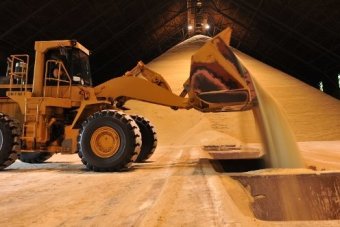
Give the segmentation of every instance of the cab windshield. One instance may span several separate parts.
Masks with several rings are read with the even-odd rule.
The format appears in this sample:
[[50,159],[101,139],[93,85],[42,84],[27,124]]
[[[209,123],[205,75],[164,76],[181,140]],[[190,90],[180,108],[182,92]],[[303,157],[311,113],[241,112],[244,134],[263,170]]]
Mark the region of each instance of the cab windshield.
[[71,62],[70,63],[70,74],[74,77],[80,77],[80,78],[83,82],[82,81],[83,85],[90,86],[92,85],[91,75],[90,68],[89,60],[89,56],[87,55],[83,52],[81,50],[72,48],[71,54],[72,58]]
[[48,60],[61,60],[63,63],[67,71],[71,78],[72,82],[72,84],[79,84],[87,86],[92,86],[91,72],[90,69],[89,56],[80,50],[76,48],[70,47],[60,47],[60,48],[49,50],[46,56]]

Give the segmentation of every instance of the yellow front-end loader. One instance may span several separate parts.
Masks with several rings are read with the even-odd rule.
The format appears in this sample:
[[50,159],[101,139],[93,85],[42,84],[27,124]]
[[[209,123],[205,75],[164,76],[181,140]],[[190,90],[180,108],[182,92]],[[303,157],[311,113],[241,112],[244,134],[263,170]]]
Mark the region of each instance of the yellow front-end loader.
[[0,170],[14,163],[17,158],[24,162],[35,163],[43,162],[56,153],[70,154],[78,153],[81,160],[89,170],[100,171],[121,171],[129,168],[134,161],[144,161],[151,156],[157,145],[157,137],[154,127],[145,117],[137,115],[132,117],[124,112],[124,105],[128,100],[133,99],[171,107],[175,109],[186,109],[195,108],[202,112],[236,111],[249,110],[255,103],[256,98],[249,73],[239,62],[229,46],[231,30],[227,29],[206,43],[192,58],[190,78],[185,82],[183,92],[179,95],[173,94],[168,84],[162,76],[148,68],[140,61],[135,68],[120,77],[115,78],[94,87],[92,85],[89,61],[89,50],[74,40],[44,41],[36,41],[35,46],[35,60],[33,78],[29,78],[29,55],[11,55],[8,59],[8,68],[6,77],[0,78]]

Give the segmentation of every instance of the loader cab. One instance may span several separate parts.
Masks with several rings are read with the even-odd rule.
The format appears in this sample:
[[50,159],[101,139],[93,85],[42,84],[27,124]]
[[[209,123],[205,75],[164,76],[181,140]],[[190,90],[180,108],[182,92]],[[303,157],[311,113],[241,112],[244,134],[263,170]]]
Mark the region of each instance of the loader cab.
[[[83,52],[79,49],[74,47],[58,47],[47,51],[45,57],[46,61],[45,66],[45,74],[51,84],[56,83],[57,77],[64,85],[68,80],[73,85],[92,86],[91,72],[90,71],[89,56]],[[56,70],[58,72],[56,75]]]

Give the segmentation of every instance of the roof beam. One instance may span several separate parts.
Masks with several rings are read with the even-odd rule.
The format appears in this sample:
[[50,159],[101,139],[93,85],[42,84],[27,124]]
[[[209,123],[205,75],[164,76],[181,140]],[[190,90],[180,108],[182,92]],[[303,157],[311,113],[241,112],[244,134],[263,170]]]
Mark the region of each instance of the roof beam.
[[[339,61],[340,61],[340,56],[321,45],[295,29],[283,23],[277,19],[271,16],[267,13],[263,11],[259,11],[259,13],[262,17],[267,19],[280,26],[278,26],[278,27],[285,30],[290,32],[295,35],[302,41],[307,44],[311,46],[314,46],[320,50],[327,53],[331,56],[335,58]],[[236,4],[248,11],[256,10],[253,6],[246,1],[242,0],[243,1],[237,0],[230,0],[232,1]]]
[[[337,85],[326,73],[322,71],[318,68],[311,64],[310,64],[305,60],[287,50],[273,41],[269,39],[266,39],[266,41],[277,48],[281,51],[287,54],[293,58],[295,59],[319,73],[329,81],[335,87],[337,87]],[[231,20],[243,28],[251,31],[252,29],[253,28],[249,27],[241,22],[235,18],[233,18],[222,11],[218,8],[216,7],[212,9]],[[263,36],[265,35],[262,31],[258,30],[262,35]]]
[[41,11],[45,9],[48,6],[56,0],[51,0],[49,1],[48,1],[40,7],[33,12],[31,13],[26,17],[18,23],[13,26],[5,32],[0,35],[0,40],[4,39],[4,38],[15,30],[17,29],[24,24]]
[[[138,46],[139,43],[137,42],[133,42],[130,46],[120,53],[118,54],[120,55],[115,55],[115,57],[110,59],[101,65],[101,67],[97,69],[97,72],[101,70],[111,63],[118,59],[124,54],[137,46]],[[146,31],[146,33],[151,34],[152,34],[157,30],[161,28],[165,28],[166,27],[165,25],[170,22],[181,14],[186,12],[186,8],[184,9],[180,9],[180,11],[178,12],[159,26],[155,28],[149,29],[151,30]],[[159,52],[160,54],[161,52],[161,50],[159,50],[160,44],[161,42],[158,40],[154,45]],[[186,26],[182,24],[181,26]],[[170,31],[167,32],[170,34]]]
[[[255,10],[249,23],[249,27],[252,27],[254,20],[258,14],[258,12],[262,6],[263,4],[263,0],[260,0],[259,4],[257,5],[256,10]],[[237,46],[235,47],[238,49],[245,38],[246,37],[248,36],[249,32],[248,28],[245,33],[244,33],[240,39],[240,41],[239,41]]]
[[[121,36],[127,32],[134,26],[139,24],[148,16],[145,14],[143,14],[139,17],[133,22],[120,31],[115,33],[115,36],[112,36],[111,38],[104,42],[95,49],[94,51],[98,51],[104,48],[112,42],[112,40],[116,39],[116,38]],[[150,12],[151,13],[162,11],[163,9],[172,4],[172,1],[168,1],[164,4],[160,4],[156,7],[151,9]],[[148,32],[149,34],[151,33],[149,32]]]

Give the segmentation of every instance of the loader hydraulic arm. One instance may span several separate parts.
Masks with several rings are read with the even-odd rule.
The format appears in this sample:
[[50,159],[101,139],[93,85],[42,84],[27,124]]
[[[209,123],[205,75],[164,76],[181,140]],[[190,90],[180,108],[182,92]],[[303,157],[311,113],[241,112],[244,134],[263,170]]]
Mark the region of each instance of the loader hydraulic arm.
[[170,87],[165,79],[159,74],[146,67],[142,61],[139,61],[137,65],[131,70],[125,73],[124,77],[125,76],[130,77],[128,76],[143,78],[158,86],[159,86],[168,90],[171,91],[171,87]]
[[112,79],[99,85],[94,88],[97,98],[104,98],[110,101],[115,102],[121,106],[128,100],[133,99],[147,102],[171,107],[175,109],[181,108],[188,109],[192,108],[191,104],[190,104],[188,99],[177,95],[173,93],[170,87],[164,78],[159,74],[146,67],[143,62],[138,62],[138,64],[131,70],[127,72],[122,76],[117,78]]

